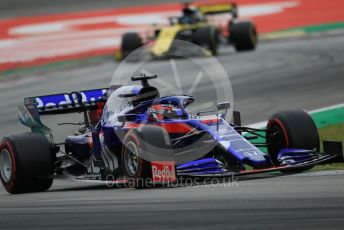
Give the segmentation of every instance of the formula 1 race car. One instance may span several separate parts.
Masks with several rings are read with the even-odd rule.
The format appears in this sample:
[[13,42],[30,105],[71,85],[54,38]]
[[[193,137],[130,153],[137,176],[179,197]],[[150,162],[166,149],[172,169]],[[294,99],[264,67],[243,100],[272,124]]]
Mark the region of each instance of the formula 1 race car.
[[[158,76],[133,76],[132,81],[141,81],[141,85],[123,86],[114,85],[106,89],[99,89],[25,98],[24,105],[18,108],[20,122],[31,128],[32,132],[5,136],[0,145],[0,164],[1,180],[8,193],[17,193],[43,191],[51,187],[54,177],[62,177],[92,180],[115,181],[120,178],[136,187],[143,187],[174,182],[191,177],[203,178],[222,177],[278,171],[285,172],[302,172],[317,164],[331,160],[341,151],[333,148],[326,153],[319,153],[320,147],[318,132],[311,117],[303,110],[277,112],[271,116],[265,129],[258,129],[241,126],[239,113],[235,111],[234,124],[230,124],[224,118],[230,105],[228,102],[218,103],[216,111],[201,111],[194,115],[190,114],[186,108],[194,102],[194,98],[188,95],[160,97],[158,89],[150,85],[148,81]],[[63,143],[55,143],[50,129],[41,122],[40,115],[62,114],[80,112],[85,116],[79,133],[66,137]],[[263,152],[259,147],[266,147],[268,152]],[[263,138],[262,142],[257,142],[257,137]]]
[[[173,41],[178,40],[187,41],[202,47],[208,51],[208,54],[217,55],[219,44],[224,43],[233,44],[237,51],[255,50],[257,42],[257,34],[255,25],[250,21],[239,21],[237,5],[233,3],[200,5],[191,6],[187,3],[182,11],[182,17],[170,17],[170,25],[156,28],[153,36],[145,38],[134,32],[125,33],[122,37],[120,55],[114,55],[119,59],[124,59],[133,51],[145,44],[149,44],[151,54],[155,57],[160,57],[168,54],[172,51],[178,50],[178,45]],[[213,20],[209,20],[209,15],[226,14],[232,14],[232,16],[224,27],[222,23],[217,23]]]

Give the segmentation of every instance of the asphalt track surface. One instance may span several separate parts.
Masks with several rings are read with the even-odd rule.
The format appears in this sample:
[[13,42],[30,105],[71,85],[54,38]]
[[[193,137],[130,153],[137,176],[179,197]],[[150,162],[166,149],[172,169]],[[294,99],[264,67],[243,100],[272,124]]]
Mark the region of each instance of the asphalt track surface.
[[146,190],[138,190],[126,188],[119,189],[67,181],[56,181],[53,189],[43,193],[16,195],[12,196],[1,191],[0,225],[2,229],[342,229],[344,222],[343,216],[344,206],[343,202],[344,186],[343,174],[335,175],[307,175],[275,177],[251,180],[240,180],[234,183],[193,186],[174,188],[158,188]]
[[[221,184],[209,186],[192,186],[166,189],[138,190],[128,188],[110,189],[103,185],[56,180],[50,191],[44,193],[9,196],[1,187],[0,194],[0,225],[2,229],[20,229],[25,227],[35,229],[94,229],[100,227],[106,229],[122,227],[129,229],[264,229],[278,228],[287,229],[293,228],[302,229],[342,229],[344,222],[343,214],[344,208],[344,175],[325,175],[308,176],[303,174],[296,176],[264,178],[252,180],[239,180],[238,184]],[[245,124],[264,120],[272,113],[278,110],[296,108],[314,109],[343,102],[344,96],[344,48],[342,35],[328,35],[326,36],[261,43],[257,51],[237,54],[230,48],[225,48],[218,58],[228,72],[233,87],[235,99],[235,107],[242,111]],[[19,81],[2,88],[0,92],[1,103],[0,118],[1,136],[7,133],[16,133],[26,130],[18,124],[15,114],[15,106],[21,103],[23,97],[33,95],[107,86],[116,67],[111,60],[105,60],[101,63],[83,67],[43,73],[34,76],[18,77]],[[170,73],[163,76],[163,72],[171,72],[170,61],[160,61],[153,65],[163,78],[170,78]],[[182,60],[176,60],[177,66],[180,72],[195,76],[194,69],[184,65]],[[57,117],[49,122],[59,122],[69,118],[70,122],[77,117]],[[208,89],[206,84],[201,84],[204,95],[210,95],[212,89]],[[194,80],[184,77],[188,83]]]
[[[265,176],[242,178],[236,183],[184,187],[164,189],[138,190],[127,188],[108,188],[102,185],[61,180],[56,180],[49,192],[11,196],[7,194],[0,185],[0,229],[95,229],[99,228],[108,229],[124,228],[129,229],[288,229],[343,229],[344,221],[344,183],[343,174],[329,175],[300,174],[293,176]],[[261,44],[256,52],[237,54],[230,48],[225,48],[218,58],[228,73],[233,87],[235,103],[235,108],[241,111],[245,125],[251,123],[267,119],[270,114],[278,110],[298,108],[304,108],[309,110],[343,102],[344,96],[344,36],[340,35],[277,41]],[[22,103],[23,97],[107,86],[116,67],[110,59],[95,64],[52,72],[47,71],[29,76],[12,76],[16,81],[8,83],[0,82],[0,136],[27,130],[19,125],[16,116],[16,106]],[[129,6],[161,2],[156,0],[136,1],[84,0],[80,1],[4,0],[0,2],[0,18],[77,11],[82,10]],[[170,62],[159,62],[154,69],[167,81],[171,76]],[[181,60],[176,60],[178,70],[186,76],[195,76],[195,69],[191,68]],[[78,121],[78,116],[49,117],[46,122]],[[58,128],[56,136],[60,139],[75,128],[64,130]],[[211,90],[204,81],[201,86],[204,95],[211,95]],[[184,84],[188,85],[193,81],[193,77],[186,77]]]
[[[344,36],[340,35],[329,35],[261,43],[255,52],[236,53],[232,48],[224,48],[217,58],[228,74],[234,92],[234,108],[242,112],[243,125],[266,120],[274,111],[290,109],[303,109],[310,110],[344,102],[344,80],[343,76],[344,70]],[[46,70],[38,74],[27,76],[10,76],[16,81],[8,82],[1,82],[0,87],[1,108],[0,113],[0,136],[27,130],[17,122],[16,106],[22,104],[24,97],[65,92],[84,89],[108,87],[117,66],[110,57],[94,64],[76,68],[70,68],[53,72]],[[176,66],[185,92],[192,85],[199,71],[199,67],[183,60],[175,60]],[[212,79],[205,77],[200,82],[197,88],[200,100],[196,100],[195,105],[202,104],[214,97],[214,87],[220,86],[221,82],[210,83]],[[170,61],[149,62],[148,71],[159,74],[159,78],[169,81],[173,78],[173,72]],[[43,121],[53,128],[55,124],[68,120],[78,122],[82,115],[68,116],[57,116],[43,118]],[[64,135],[73,130],[73,128],[63,127],[57,127],[57,139],[61,139]],[[67,133],[61,132],[67,128]],[[206,58],[197,58],[201,61]]]

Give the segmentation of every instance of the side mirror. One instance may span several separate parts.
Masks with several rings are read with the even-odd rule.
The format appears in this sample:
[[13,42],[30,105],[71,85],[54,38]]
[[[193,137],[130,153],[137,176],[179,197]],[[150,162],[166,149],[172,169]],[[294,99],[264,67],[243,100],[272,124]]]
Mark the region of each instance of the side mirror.
[[228,102],[221,102],[223,103],[218,103],[217,106],[217,110],[226,110],[230,108],[230,103]]

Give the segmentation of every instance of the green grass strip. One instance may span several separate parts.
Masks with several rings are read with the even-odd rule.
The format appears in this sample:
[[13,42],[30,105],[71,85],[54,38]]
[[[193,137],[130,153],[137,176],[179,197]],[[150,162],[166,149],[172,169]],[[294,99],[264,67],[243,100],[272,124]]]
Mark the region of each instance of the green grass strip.
[[342,123],[344,122],[344,104],[343,106],[338,108],[330,109],[326,111],[318,112],[312,114],[312,117],[316,124],[318,128],[320,128],[331,125]]

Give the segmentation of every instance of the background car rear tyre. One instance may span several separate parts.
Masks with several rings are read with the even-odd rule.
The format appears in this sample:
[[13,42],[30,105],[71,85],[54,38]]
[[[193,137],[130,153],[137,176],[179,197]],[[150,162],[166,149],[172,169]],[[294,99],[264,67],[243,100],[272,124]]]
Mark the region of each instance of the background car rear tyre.
[[[166,156],[171,149],[169,141],[169,136],[165,130],[158,126],[142,126],[142,127],[130,130],[125,137],[123,143],[124,143],[121,160],[123,169],[125,175],[129,180],[130,185],[136,188],[146,188],[152,186],[152,180],[151,161],[157,160],[152,158],[162,153]],[[136,169],[132,170],[135,168],[130,166],[128,158],[133,154],[137,156],[136,161]],[[151,146],[159,151],[158,153],[153,150],[151,151],[149,146]],[[168,143],[166,143],[166,138],[168,138]]]
[[202,27],[198,29],[197,29],[194,34],[194,43],[210,51],[212,55],[216,56],[218,53],[219,33],[216,27]]
[[125,33],[122,37],[121,47],[122,59],[126,58],[129,54],[135,50],[143,45],[142,40],[139,34],[138,33],[130,32],[129,33]]
[[[298,148],[311,150],[316,149],[318,152],[320,148],[319,136],[318,131],[313,120],[310,115],[306,112],[302,110],[294,110],[290,111],[283,111],[273,114],[270,118],[267,125],[266,140],[269,146],[267,146],[269,155],[275,166],[279,165],[277,158],[279,151],[283,148]],[[297,171],[304,171],[313,167],[309,167],[296,170]]]
[[[0,145],[0,164],[1,180],[5,188],[8,192],[13,194],[20,193],[45,191],[51,187],[53,181],[54,167],[54,159],[51,147],[49,142],[45,136],[37,133],[23,133],[21,134],[4,137]],[[5,159],[8,155],[10,162]]]
[[256,48],[257,42],[257,34],[255,25],[251,22],[249,21],[245,21],[247,22],[230,22],[229,25],[229,32],[230,36],[228,37],[229,39],[229,43],[232,43],[237,51],[246,51],[253,50]]

